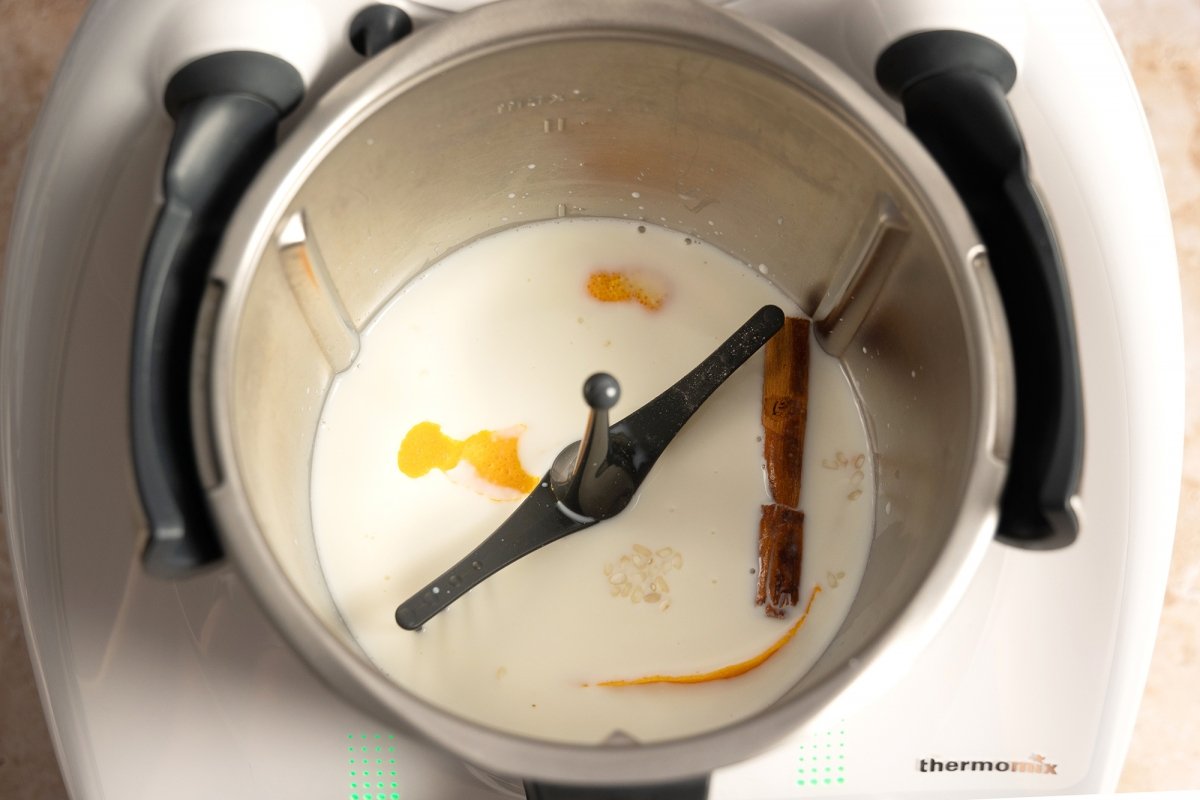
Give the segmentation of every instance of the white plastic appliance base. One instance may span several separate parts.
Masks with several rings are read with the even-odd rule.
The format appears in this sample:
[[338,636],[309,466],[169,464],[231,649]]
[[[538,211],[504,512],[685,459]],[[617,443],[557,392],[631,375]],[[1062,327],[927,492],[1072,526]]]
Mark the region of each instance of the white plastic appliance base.
[[[132,2],[100,0],[89,12],[56,81],[33,142],[15,217],[4,307],[0,429],[10,539],[28,636],[53,737],[71,795],[79,800],[120,800],[288,797],[365,799],[497,797],[456,760],[389,734],[320,685],[273,630],[229,567],[179,584],[148,579],[136,560],[139,538],[127,437],[125,380],[136,274],[155,207],[156,184],[171,126],[157,103],[165,76],[188,58],[213,50],[247,45],[280,52],[299,65],[315,96],[355,63],[342,34],[356,2]],[[1095,792],[1113,788],[1127,748],[1152,649],[1173,535],[1182,445],[1182,335],[1177,270],[1161,178],[1133,86],[1098,9],[1086,0],[997,4],[919,0],[744,0],[724,4],[781,28],[826,55],[876,94],[870,68],[881,46],[904,32],[935,26],[965,27],[996,37],[1017,56],[1021,78],[1010,96],[1028,142],[1034,176],[1060,237],[1075,306],[1083,370],[1087,443],[1078,544],[1057,553],[1029,553],[994,545],[963,603],[910,673],[843,719],[825,720],[755,760],[715,773],[712,797],[762,799],[821,796],[956,798]],[[411,6],[422,25],[440,13]]]

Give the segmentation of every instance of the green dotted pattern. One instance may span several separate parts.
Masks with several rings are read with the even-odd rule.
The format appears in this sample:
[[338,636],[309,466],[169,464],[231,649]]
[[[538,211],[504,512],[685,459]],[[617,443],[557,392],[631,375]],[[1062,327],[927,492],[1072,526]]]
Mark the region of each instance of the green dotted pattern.
[[349,778],[348,800],[403,800],[398,790],[395,751],[395,734],[355,734],[351,733],[346,735],[347,743]]
[[820,733],[815,732],[805,738],[804,743],[798,746],[797,775],[797,785],[803,787],[838,787],[846,784],[846,743],[844,721],[835,727]]

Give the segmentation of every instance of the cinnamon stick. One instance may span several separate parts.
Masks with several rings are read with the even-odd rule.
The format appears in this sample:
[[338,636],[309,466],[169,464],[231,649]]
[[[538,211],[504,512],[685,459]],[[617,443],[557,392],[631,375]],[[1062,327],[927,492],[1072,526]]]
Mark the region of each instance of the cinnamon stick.
[[765,433],[764,448],[768,486],[772,498],[776,503],[795,508],[799,503],[808,400],[809,342],[810,323],[807,319],[787,317],[782,329],[766,343],[762,411],[762,421]]
[[768,488],[774,503],[762,506],[758,545],[758,580],[755,604],[763,605],[768,616],[783,617],[787,607],[797,605],[803,552],[803,513],[797,510],[800,496],[804,444],[807,420],[810,322],[803,318],[787,317],[783,328],[766,343],[762,409],[762,421],[764,429],[764,450]]
[[768,616],[782,618],[787,607],[798,605],[800,574],[803,551],[803,512],[778,504],[762,505],[759,536],[759,565],[756,604],[765,606],[765,612]]

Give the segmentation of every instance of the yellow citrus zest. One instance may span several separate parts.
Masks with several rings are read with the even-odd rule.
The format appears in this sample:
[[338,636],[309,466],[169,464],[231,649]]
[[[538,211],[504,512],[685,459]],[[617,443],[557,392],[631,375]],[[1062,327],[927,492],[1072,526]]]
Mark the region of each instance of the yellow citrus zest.
[[635,301],[651,311],[659,310],[664,301],[666,293],[652,285],[653,281],[648,280],[645,276],[632,275],[622,271],[595,271],[588,277],[587,290],[592,297],[602,302],[622,302]]
[[440,425],[430,422],[421,422],[410,429],[403,440],[398,453],[397,460],[399,468],[407,477],[416,478],[421,477],[436,468],[445,471],[454,467],[460,460],[464,447],[464,443],[443,434]]
[[812,589],[803,613],[795,623],[775,642],[765,650],[749,659],[707,672],[679,675],[653,675],[630,679],[618,679],[599,682],[595,685],[605,687],[623,687],[661,683],[690,684],[731,679],[747,673],[764,663],[790,641],[806,621],[815,597],[822,590],[819,584]]
[[474,467],[481,478],[490,484],[527,493],[533,490],[538,482],[538,478],[526,472],[521,465],[517,448],[518,438],[484,430],[469,437],[463,444],[463,458]]
[[438,424],[426,421],[416,424],[404,437],[397,455],[397,463],[401,472],[410,478],[419,478],[435,468],[447,472],[464,460],[474,468],[480,479],[492,485],[527,493],[536,487],[538,478],[526,472],[521,465],[517,451],[518,435],[482,430],[463,440],[459,440],[444,434]]

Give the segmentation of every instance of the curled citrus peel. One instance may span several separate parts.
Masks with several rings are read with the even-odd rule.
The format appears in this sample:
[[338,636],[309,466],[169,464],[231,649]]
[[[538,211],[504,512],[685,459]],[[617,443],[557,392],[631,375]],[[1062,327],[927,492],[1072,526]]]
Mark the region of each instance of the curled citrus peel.
[[663,683],[690,684],[730,679],[743,675],[764,663],[790,641],[803,625],[807,618],[817,594],[821,591],[821,585],[815,585],[812,590],[803,613],[785,633],[768,648],[751,658],[707,672],[678,675],[652,675],[629,679],[618,679],[599,682],[593,685],[604,687],[623,687]]

